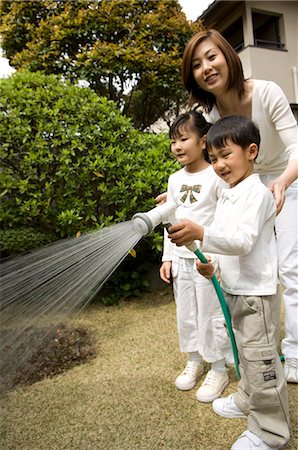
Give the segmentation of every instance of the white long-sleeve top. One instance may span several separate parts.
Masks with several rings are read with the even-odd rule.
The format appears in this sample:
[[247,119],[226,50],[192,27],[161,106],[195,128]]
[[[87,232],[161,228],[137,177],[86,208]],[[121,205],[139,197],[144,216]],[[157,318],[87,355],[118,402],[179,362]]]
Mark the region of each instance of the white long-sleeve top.
[[[178,206],[175,215],[177,221],[186,218],[202,225],[208,225],[212,223],[217,201],[221,194],[222,190],[228,186],[225,182],[218,177],[211,166],[199,172],[191,173],[184,168],[172,174],[168,179],[167,200],[169,201],[174,200]],[[175,256],[186,258],[195,258],[194,253],[189,250],[184,246],[178,247],[170,241],[165,230],[164,243],[164,247],[162,261],[172,261]]]
[[[253,80],[252,103],[252,115],[251,119],[256,123],[259,128],[261,137],[261,141],[259,153],[254,165],[254,171],[262,175],[267,174],[279,174],[284,171],[289,160],[298,159],[298,129],[296,120],[292,112],[287,98],[281,88],[275,83],[271,81],[261,80]],[[221,117],[215,104],[209,114],[204,113],[205,119],[212,123],[214,123]]]
[[231,189],[224,189],[218,201],[213,223],[209,226],[204,226],[204,239],[200,245],[201,251],[217,253],[222,286],[225,291],[233,295],[271,295],[277,292],[277,253],[274,229],[276,210],[274,199],[271,191],[262,183],[258,174],[253,174]]

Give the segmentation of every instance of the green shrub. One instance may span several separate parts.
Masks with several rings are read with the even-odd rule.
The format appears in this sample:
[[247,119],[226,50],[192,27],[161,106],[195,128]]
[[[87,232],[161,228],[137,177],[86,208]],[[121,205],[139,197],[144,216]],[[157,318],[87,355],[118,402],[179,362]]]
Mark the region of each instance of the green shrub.
[[[0,222],[3,230],[26,228],[41,231],[58,239],[130,219],[137,211],[146,211],[155,206],[154,197],[165,190],[168,176],[176,169],[175,163],[169,156],[169,141],[167,136],[143,133],[134,129],[130,121],[121,114],[114,103],[98,96],[89,88],[76,87],[60,80],[56,76],[37,73],[20,72],[0,81],[0,131],[1,189]],[[153,251],[160,250],[161,237],[156,232],[150,239]]]
[[11,229],[0,229],[0,239],[1,259],[3,259],[13,255],[26,252],[26,251],[40,247],[54,240],[54,236],[49,233],[44,233],[28,227],[29,228]]

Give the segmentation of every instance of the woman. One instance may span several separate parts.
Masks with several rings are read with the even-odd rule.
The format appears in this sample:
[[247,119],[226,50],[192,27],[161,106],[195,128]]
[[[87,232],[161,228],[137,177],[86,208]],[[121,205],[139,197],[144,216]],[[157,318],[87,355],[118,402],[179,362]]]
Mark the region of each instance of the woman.
[[238,55],[221,34],[215,30],[210,29],[193,36],[186,46],[183,58],[183,79],[185,87],[190,95],[190,104],[197,104],[201,106],[208,121],[212,123],[222,117],[235,114],[245,116],[253,120],[259,126],[261,137],[260,151],[255,164],[255,172],[260,174],[262,181],[270,188],[274,195],[278,214],[276,221],[276,232],[279,262],[279,278],[282,285],[285,308],[285,336],[282,343],[282,351],[285,358],[285,375],[288,382],[298,383],[298,285],[297,281],[298,265],[298,223],[297,216],[298,194],[298,184],[296,180],[298,176],[298,145],[297,140],[298,132],[297,123],[285,95],[279,86],[271,81],[244,79],[242,64]]

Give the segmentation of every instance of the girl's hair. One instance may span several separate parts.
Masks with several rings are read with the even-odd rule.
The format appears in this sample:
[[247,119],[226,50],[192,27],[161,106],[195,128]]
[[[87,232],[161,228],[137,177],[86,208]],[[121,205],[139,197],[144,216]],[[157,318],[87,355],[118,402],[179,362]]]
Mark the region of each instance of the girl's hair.
[[224,37],[217,31],[213,29],[209,29],[209,30],[196,33],[190,40],[186,46],[183,57],[183,81],[186,89],[190,95],[189,100],[190,104],[198,103],[208,112],[211,110],[216,101],[215,96],[199,87],[194,78],[192,65],[194,52],[198,45],[206,39],[211,39],[216,46],[221,50],[227,62],[229,78],[227,89],[236,89],[240,99],[244,92],[244,82],[245,80],[241,61],[237,53]]
[[207,134],[206,145],[207,150],[210,150],[212,146],[218,149],[226,147],[228,139],[229,140],[244,149],[254,142],[259,149],[260,143],[260,133],[256,124],[251,120],[243,116],[235,115],[231,115],[220,119],[212,125]]
[[[183,131],[185,128],[198,134],[198,138],[202,138],[208,131],[211,126],[211,124],[206,121],[204,117],[200,112],[193,110],[182,114],[176,117],[176,118],[170,127],[169,134],[170,139],[179,138],[183,133]],[[207,162],[210,162],[208,154],[206,149],[202,152],[204,153],[204,157]]]

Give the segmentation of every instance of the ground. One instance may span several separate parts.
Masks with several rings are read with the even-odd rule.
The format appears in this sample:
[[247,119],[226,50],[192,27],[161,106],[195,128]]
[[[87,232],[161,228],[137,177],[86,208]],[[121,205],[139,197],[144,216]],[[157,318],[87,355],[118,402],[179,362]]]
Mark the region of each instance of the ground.
[[[1,364],[0,371],[0,392],[11,390],[18,385],[27,385],[43,379],[47,377],[52,377],[65,371],[77,365],[88,361],[96,356],[96,350],[94,344],[94,337],[90,331],[83,327],[72,327],[61,322],[59,325],[36,328],[32,327],[26,331],[30,336],[30,341],[31,346],[30,357],[28,357],[26,339],[22,339],[18,347],[15,346],[15,339],[12,339],[14,346],[9,344],[10,338],[14,335],[14,331],[2,331],[0,338],[4,345],[1,346],[0,357]],[[26,357],[22,358],[25,353]],[[15,361],[19,361],[18,365]]]
[[[192,391],[180,391],[175,388],[175,379],[185,366],[186,356],[179,352],[176,321],[176,310],[171,288],[167,286],[154,293],[145,293],[140,300],[122,301],[117,305],[106,307],[94,301],[73,319],[59,319],[56,324],[62,322],[70,329],[87,329],[97,352],[97,356],[55,376],[50,376],[35,383],[19,386],[0,396],[0,448],[7,450],[186,450],[219,450],[231,448],[232,444],[246,428],[246,421],[242,419],[226,419],[214,414],[211,404],[198,402],[195,394],[210,367],[205,363],[205,372]],[[287,450],[298,450],[298,428],[297,415],[298,393],[297,384],[288,384],[289,400],[292,434]],[[230,384],[226,388],[223,395],[227,396],[236,391],[238,382],[233,367],[229,367]],[[71,339],[73,350],[77,349],[76,339],[84,342],[75,332]],[[52,342],[59,341],[60,327],[56,327]],[[26,341],[31,348],[33,337]],[[34,339],[38,340],[40,333],[35,332]]]

